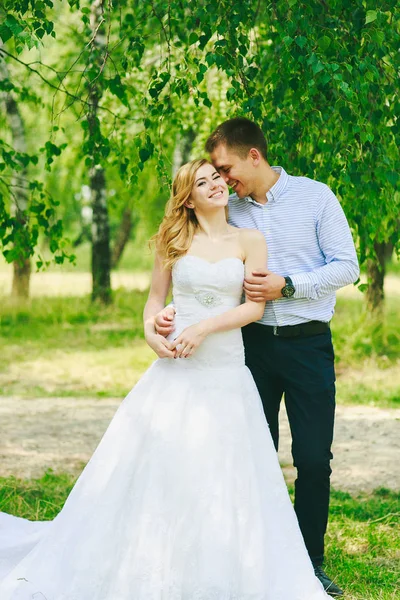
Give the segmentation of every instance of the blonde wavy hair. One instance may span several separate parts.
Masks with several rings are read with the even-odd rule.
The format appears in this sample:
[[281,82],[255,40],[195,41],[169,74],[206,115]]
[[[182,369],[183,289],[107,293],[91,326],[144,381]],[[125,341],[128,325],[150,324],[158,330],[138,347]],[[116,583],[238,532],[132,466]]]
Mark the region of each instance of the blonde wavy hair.
[[209,161],[203,158],[194,160],[181,166],[177,172],[173,181],[171,195],[167,203],[164,216],[157,233],[153,237],[151,241],[155,242],[156,250],[164,260],[163,261],[164,267],[171,268],[176,261],[188,252],[195,233],[199,226],[196,216],[193,209],[188,208],[185,204],[190,198],[195,182],[195,177],[197,170]]

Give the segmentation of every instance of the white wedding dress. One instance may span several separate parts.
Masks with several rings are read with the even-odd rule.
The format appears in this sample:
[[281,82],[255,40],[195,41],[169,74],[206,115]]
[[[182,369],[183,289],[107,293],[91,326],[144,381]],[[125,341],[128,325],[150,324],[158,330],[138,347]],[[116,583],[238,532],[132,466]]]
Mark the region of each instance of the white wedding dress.
[[[328,597],[314,574],[287,491],[254,381],[245,364],[241,330],[209,335],[191,359],[157,359],[121,404],[95,452],[79,478],[59,515],[52,522],[34,522],[0,513],[0,600],[321,600]],[[241,300],[244,269],[239,258],[229,258],[213,263],[188,255],[178,261],[173,268],[174,302],[177,310],[175,335],[186,326],[239,305]]]

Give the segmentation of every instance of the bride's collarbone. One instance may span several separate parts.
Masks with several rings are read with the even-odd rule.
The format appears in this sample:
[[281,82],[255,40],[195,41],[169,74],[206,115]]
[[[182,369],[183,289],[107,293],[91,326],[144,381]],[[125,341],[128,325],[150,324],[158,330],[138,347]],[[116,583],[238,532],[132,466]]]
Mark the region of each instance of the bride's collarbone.
[[207,245],[199,244],[192,244],[185,256],[192,256],[211,263],[216,263],[224,260],[233,258],[241,260],[243,263],[244,255],[242,248],[238,244],[233,244],[209,242]]

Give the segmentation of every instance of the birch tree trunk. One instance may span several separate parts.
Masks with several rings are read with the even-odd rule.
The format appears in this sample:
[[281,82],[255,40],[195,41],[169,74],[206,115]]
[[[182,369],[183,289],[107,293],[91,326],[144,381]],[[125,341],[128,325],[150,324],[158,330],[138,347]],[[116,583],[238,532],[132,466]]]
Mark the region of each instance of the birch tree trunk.
[[367,266],[368,282],[369,284],[366,295],[367,304],[369,311],[378,317],[383,314],[384,300],[384,280],[386,272],[386,263],[388,259],[388,254],[393,252],[393,244],[382,242],[380,243],[376,242],[374,246],[376,255],[376,260],[369,259],[367,262]]
[[173,158],[172,172],[173,178],[177,171],[183,164],[187,163],[190,159],[190,155],[196,135],[192,129],[190,129],[177,137]]
[[[105,169],[100,165],[95,163],[95,159],[90,175],[90,184],[92,200],[93,217],[92,226],[92,300],[98,300],[106,304],[111,302],[111,278],[110,273],[111,265],[109,217],[108,213]],[[103,67],[103,56],[106,49],[106,39],[103,18],[103,1],[95,0],[91,5],[90,26],[92,31],[94,68],[100,73]],[[88,115],[89,131],[89,136],[94,139],[100,125],[98,119],[98,105],[102,95],[101,74],[90,85],[89,94],[90,110]]]
[[[12,143],[13,147],[17,152],[26,153],[26,140],[24,124],[16,102],[10,93],[6,93],[2,94],[8,121],[12,136]],[[27,170],[25,167],[22,171],[13,173],[12,183],[13,189],[13,204],[12,211],[23,228],[27,225],[26,211],[28,207],[29,195],[25,187],[27,176]],[[12,296],[25,299],[29,297],[29,292],[31,269],[31,262],[29,256],[13,262]],[[9,79],[9,74],[5,60],[0,56],[0,80]],[[0,40],[0,48],[4,44]]]
[[112,252],[112,256],[111,265],[114,270],[116,268],[121,258],[126,245],[129,240],[133,225],[132,210],[134,209],[129,205],[124,209],[120,225],[119,226],[116,237]]

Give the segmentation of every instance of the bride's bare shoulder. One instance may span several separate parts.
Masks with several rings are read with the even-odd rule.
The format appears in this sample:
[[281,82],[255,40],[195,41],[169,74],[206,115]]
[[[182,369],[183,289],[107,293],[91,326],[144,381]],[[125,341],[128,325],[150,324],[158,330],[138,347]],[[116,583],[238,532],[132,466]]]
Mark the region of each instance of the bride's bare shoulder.
[[262,233],[259,230],[251,228],[245,228],[228,225],[231,235],[235,235],[239,238],[237,239],[244,238],[254,239],[258,239],[261,237],[259,236],[264,237]]
[[264,235],[258,230],[257,229],[247,228],[242,228],[238,229],[239,232],[239,236],[243,243],[251,243],[256,242],[260,243],[262,241],[266,242],[265,241]]

